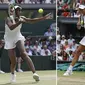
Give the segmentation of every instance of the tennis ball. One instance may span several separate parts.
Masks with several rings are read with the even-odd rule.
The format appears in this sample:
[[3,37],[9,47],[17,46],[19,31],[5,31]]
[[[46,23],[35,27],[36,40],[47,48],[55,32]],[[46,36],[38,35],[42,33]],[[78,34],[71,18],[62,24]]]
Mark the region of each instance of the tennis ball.
[[38,11],[39,13],[43,13],[43,9],[41,7]]
[[83,24],[83,21],[81,21],[81,24]]

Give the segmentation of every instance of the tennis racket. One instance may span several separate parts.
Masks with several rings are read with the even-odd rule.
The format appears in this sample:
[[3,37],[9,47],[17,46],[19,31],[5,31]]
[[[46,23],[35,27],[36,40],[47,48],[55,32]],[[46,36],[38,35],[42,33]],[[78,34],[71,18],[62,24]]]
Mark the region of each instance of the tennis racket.
[[14,1],[14,2],[9,2],[8,5],[8,12],[9,18],[12,14],[15,19],[16,15],[15,17],[15,11],[14,7],[15,5],[15,0]]

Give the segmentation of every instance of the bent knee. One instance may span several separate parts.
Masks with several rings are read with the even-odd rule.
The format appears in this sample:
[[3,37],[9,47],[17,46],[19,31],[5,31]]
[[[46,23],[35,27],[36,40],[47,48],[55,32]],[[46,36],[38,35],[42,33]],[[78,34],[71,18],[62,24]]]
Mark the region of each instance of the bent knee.
[[78,49],[79,50],[77,50],[74,52],[78,55],[80,55],[82,51]]

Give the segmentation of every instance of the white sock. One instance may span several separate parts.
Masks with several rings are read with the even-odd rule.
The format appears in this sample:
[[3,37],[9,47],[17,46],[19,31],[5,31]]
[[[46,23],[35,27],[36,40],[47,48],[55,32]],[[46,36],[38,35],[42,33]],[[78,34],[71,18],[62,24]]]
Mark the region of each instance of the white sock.
[[71,64],[68,69],[68,70],[72,70],[73,68],[73,66]]

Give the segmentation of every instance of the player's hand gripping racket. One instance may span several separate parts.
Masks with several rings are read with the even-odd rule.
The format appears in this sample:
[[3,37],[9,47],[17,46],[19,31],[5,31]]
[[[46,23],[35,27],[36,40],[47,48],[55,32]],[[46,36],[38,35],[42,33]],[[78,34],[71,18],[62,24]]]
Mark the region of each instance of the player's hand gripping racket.
[[53,19],[53,13],[47,13],[49,14],[45,15],[46,19]]

